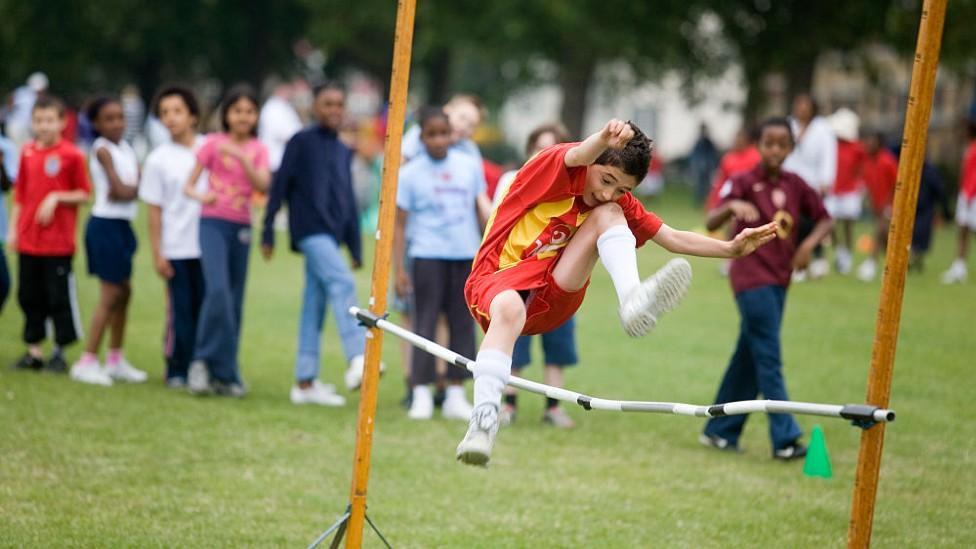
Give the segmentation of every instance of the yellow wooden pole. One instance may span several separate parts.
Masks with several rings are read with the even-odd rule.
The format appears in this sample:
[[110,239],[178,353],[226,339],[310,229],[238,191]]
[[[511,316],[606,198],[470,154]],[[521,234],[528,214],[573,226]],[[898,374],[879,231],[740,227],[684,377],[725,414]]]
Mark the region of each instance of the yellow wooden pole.
[[[379,213],[369,309],[376,315],[385,315],[395,222],[398,174],[401,161],[401,144],[406,112],[416,0],[398,0],[387,126],[385,142]],[[367,488],[379,377],[379,366],[382,350],[382,331],[374,327],[368,330],[365,357],[365,369],[362,383],[350,500],[351,506],[346,535],[346,547],[357,549],[362,546],[362,533],[365,519]]]
[[[885,270],[883,276],[866,402],[884,408],[888,407],[910,247],[922,167],[925,158],[927,133],[936,78],[947,0],[925,0],[922,10],[898,169],[893,215],[889,231]],[[848,536],[848,548],[867,549],[870,541],[885,428],[884,422],[862,431]]]

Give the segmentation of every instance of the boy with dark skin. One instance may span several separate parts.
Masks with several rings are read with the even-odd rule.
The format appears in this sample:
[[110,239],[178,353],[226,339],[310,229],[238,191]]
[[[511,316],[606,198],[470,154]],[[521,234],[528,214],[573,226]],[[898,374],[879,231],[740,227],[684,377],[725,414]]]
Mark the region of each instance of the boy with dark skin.
[[[729,275],[741,319],[738,343],[716,397],[716,403],[755,399],[758,393],[771,400],[788,400],[782,370],[779,339],[786,293],[793,271],[809,266],[815,246],[830,233],[832,223],[817,192],[812,189],[797,175],[782,169],[783,162],[793,149],[794,141],[788,120],[771,118],[761,125],[758,148],[761,156],[760,166],[727,180],[720,192],[720,204],[708,214],[706,225],[709,230],[716,230],[730,220],[735,220],[734,230],[741,231],[760,225],[775,224],[775,239],[749,256],[736,259],[732,262]],[[769,422],[774,458],[785,460],[799,458],[806,454],[806,447],[798,441],[802,432],[791,414],[769,414]],[[748,416],[727,416],[709,419],[699,440],[704,444],[717,449],[738,451],[738,439]],[[798,243],[797,224],[801,216],[814,220],[816,225],[806,238]]]

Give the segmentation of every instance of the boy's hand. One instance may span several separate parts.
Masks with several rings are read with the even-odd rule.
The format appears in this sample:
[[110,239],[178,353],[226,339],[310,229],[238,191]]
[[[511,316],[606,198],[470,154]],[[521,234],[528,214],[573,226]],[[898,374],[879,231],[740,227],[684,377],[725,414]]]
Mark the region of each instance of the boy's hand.
[[776,233],[778,226],[776,222],[771,222],[762,226],[753,228],[746,228],[736,235],[730,244],[731,257],[741,257],[750,254],[763,245],[771,241],[776,237]]
[[48,194],[47,194],[35,212],[35,221],[42,226],[48,226],[53,219],[55,211],[59,203],[59,199],[57,194],[53,192]]
[[746,223],[751,223],[757,221],[759,218],[760,214],[756,206],[751,203],[741,200],[733,200],[728,203],[729,209],[735,218]]
[[174,272],[171,264],[166,258],[160,255],[154,258],[154,266],[157,272],[163,279],[168,280],[174,276]]
[[616,119],[611,119],[605,126],[601,132],[601,137],[606,144],[608,148],[619,149],[624,148],[629,141],[634,137],[634,132],[629,123]]
[[809,246],[800,245],[797,249],[792,259],[792,266],[794,270],[802,270],[807,268],[811,262],[812,250]]
[[395,289],[397,296],[401,298],[405,298],[413,292],[412,285],[409,277],[405,271],[398,271],[396,276]]

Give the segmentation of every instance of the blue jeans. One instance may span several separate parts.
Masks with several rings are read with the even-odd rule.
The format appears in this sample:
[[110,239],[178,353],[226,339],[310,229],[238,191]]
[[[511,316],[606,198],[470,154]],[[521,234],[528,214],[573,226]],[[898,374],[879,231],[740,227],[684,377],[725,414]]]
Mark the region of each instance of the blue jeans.
[[[780,332],[785,301],[786,289],[780,286],[770,285],[741,292],[735,296],[741,318],[740,333],[737,346],[726,371],[715,400],[716,404],[755,399],[759,393],[769,400],[789,400],[784,382],[780,349]],[[769,414],[769,433],[774,449],[780,449],[789,445],[802,435],[801,429],[791,414],[778,414]],[[706,434],[721,437],[736,445],[748,416],[738,415],[713,418],[708,421],[704,430]]]
[[205,361],[213,378],[226,383],[240,383],[240,366],[238,360],[244,292],[251,238],[251,226],[212,218],[201,218],[199,232],[201,251],[201,264],[204,281],[204,295],[199,315],[195,346],[194,359]]
[[305,257],[305,284],[299,330],[298,351],[294,375],[298,381],[309,381],[317,378],[319,373],[320,347],[321,334],[324,324],[327,305],[331,303],[344,353],[347,362],[356,356],[365,353],[365,330],[348,312],[349,308],[357,304],[355,282],[337,243],[331,235],[320,234],[307,237],[297,243],[297,247]]
[[187,378],[189,365],[195,350],[195,342],[199,316],[204,294],[204,280],[200,259],[169,260],[173,270],[173,276],[167,280],[167,317],[164,335],[164,355],[166,362],[166,379]]

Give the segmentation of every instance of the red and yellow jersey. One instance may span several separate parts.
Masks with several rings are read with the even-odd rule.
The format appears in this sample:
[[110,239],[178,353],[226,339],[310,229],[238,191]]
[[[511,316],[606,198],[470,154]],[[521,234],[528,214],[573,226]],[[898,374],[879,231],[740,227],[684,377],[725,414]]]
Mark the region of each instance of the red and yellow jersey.
[[[489,220],[485,236],[474,262],[469,284],[475,279],[501,271],[512,270],[512,277],[506,277],[507,289],[529,290],[541,287],[545,282],[545,273],[592,211],[582,198],[587,170],[586,166],[567,168],[564,161],[565,153],[579,143],[565,143],[548,148],[531,159],[518,173]],[[663,222],[656,215],[645,210],[639,201],[628,193],[616,201],[623,209],[629,226],[640,246],[656,234]]]

